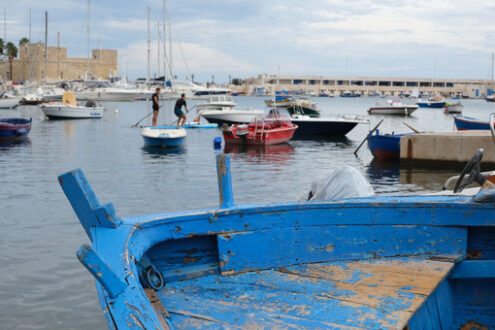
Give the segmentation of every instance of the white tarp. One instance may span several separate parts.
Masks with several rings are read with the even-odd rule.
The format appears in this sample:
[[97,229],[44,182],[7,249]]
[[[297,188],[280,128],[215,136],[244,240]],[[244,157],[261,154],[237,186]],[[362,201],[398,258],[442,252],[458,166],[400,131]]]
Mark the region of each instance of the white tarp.
[[349,166],[344,166],[339,168],[331,170],[325,177],[313,180],[310,192],[302,194],[298,197],[297,201],[309,201],[326,200],[339,198],[364,197],[375,195],[373,189],[364,177],[361,172],[354,168]]

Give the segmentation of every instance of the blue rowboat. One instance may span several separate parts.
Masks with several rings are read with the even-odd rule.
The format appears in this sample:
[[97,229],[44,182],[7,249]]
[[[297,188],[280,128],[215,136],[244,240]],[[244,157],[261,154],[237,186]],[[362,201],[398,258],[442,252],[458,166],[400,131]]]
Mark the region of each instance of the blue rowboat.
[[186,130],[182,128],[177,129],[175,128],[171,129],[161,128],[158,126],[153,127],[144,127],[141,133],[143,137],[145,146],[166,148],[169,147],[177,147],[182,146],[187,135]]
[[398,196],[355,198],[324,201],[245,206],[235,206],[232,191],[229,158],[223,154],[217,156],[217,170],[220,194],[220,207],[216,209],[158,214],[127,218],[119,218],[111,204],[100,204],[81,169],[61,175],[59,181],[91,242],[82,246],[77,253],[79,260],[95,278],[101,307],[111,328],[125,329],[222,328],[287,328],[310,329],[316,328],[409,329],[494,329],[495,322],[495,191],[484,188],[474,196]]
[[14,140],[21,139],[27,136],[31,130],[32,122],[31,118],[27,119],[23,118],[5,118],[0,120],[0,140],[4,141],[9,140]]
[[369,150],[377,160],[384,161],[394,161],[400,159],[400,137],[407,134],[390,134],[381,135],[379,131],[380,130],[376,130],[374,135],[370,135],[367,139],[368,145]]
[[425,101],[421,100],[415,103],[420,107],[425,108],[444,108],[446,104],[446,103],[444,100],[440,101],[434,101],[433,99],[429,99]]
[[475,118],[464,116],[454,116],[454,120],[457,130],[488,130],[490,129],[488,121],[483,121]]

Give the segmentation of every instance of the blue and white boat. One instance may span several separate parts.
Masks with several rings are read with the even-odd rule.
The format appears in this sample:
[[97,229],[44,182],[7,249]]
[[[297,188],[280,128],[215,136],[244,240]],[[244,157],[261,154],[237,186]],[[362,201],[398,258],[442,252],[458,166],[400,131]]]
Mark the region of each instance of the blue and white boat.
[[155,126],[151,127],[144,127],[141,133],[143,137],[145,146],[166,148],[169,147],[180,147],[184,142],[188,132],[183,128],[164,128],[161,126]]
[[91,242],[82,246],[77,253],[79,260],[95,278],[101,307],[111,329],[233,328],[286,328],[309,329],[319,328],[402,329],[491,329],[495,328],[495,191],[484,186],[475,196],[461,195],[364,197],[323,201],[244,206],[234,204],[228,156],[217,155],[217,168],[220,196],[220,207],[216,209],[157,214],[121,219],[110,204],[101,205],[80,169],[61,175],[59,181]]
[[455,117],[454,115],[454,120],[457,130],[489,130],[490,128],[489,123],[488,121],[484,121],[476,118],[466,116],[456,115]]
[[443,97],[438,97],[430,98],[429,98],[425,100],[419,99],[416,103],[419,107],[426,108],[444,108],[446,104],[445,99],[441,98]]
[[16,140],[24,138],[28,135],[31,129],[32,123],[32,118],[27,119],[25,118],[4,118],[0,120],[0,141],[5,141]]

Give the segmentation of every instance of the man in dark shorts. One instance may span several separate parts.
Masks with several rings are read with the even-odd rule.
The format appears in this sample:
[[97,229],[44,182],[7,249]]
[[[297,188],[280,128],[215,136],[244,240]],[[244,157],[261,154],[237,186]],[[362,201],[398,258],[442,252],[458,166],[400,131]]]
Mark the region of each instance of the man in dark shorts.
[[159,111],[160,106],[159,103],[159,98],[160,88],[156,88],[155,92],[152,96],[152,101],[153,115],[152,126],[156,126],[157,122],[157,119]]
[[[178,117],[177,123],[177,127],[178,129],[180,124],[181,128],[184,124],[186,120],[186,116],[181,109],[183,105],[187,113],[189,112],[185,99],[185,95],[184,92],[178,100],[177,100],[174,108],[174,112],[177,117]],[[182,119],[182,124],[181,122]]]

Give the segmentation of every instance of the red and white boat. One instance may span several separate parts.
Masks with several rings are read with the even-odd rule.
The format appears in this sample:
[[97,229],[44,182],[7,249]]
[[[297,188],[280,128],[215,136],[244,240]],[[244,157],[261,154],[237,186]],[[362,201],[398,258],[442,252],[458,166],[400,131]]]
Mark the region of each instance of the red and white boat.
[[288,117],[282,117],[275,111],[271,111],[269,115],[262,119],[257,118],[248,125],[242,124],[233,125],[229,127],[225,125],[222,131],[224,138],[225,144],[258,145],[270,145],[282,143],[289,141],[293,136],[298,126],[291,123],[290,118]]

